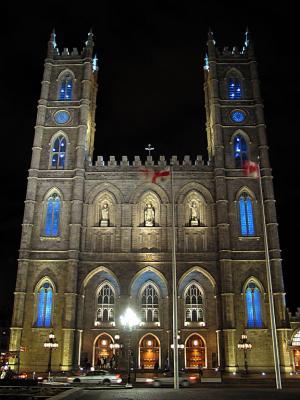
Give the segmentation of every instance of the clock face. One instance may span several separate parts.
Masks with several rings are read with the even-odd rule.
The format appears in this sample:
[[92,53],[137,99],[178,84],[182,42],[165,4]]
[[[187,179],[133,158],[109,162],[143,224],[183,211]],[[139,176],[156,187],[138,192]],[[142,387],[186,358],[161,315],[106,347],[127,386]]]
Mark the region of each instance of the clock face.
[[239,123],[244,121],[246,117],[246,115],[243,111],[239,110],[236,110],[231,112],[230,117],[233,120],[231,121],[237,122]]
[[55,113],[54,118],[56,122],[56,123],[60,124],[64,124],[68,122],[70,120],[70,116],[69,112],[68,112],[64,110],[60,110]]

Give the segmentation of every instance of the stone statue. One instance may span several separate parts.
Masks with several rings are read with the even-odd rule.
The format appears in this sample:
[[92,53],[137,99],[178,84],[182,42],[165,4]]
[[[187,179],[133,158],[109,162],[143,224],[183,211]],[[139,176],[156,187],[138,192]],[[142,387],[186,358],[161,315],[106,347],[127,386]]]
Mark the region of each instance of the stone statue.
[[191,226],[199,226],[199,225],[198,207],[196,201],[191,201],[193,202],[189,203],[190,211],[190,222]]
[[147,203],[144,212],[144,216],[145,226],[154,226],[154,223],[155,211],[151,203]]
[[109,226],[109,208],[107,203],[104,203],[101,209],[101,213],[100,226],[104,226],[105,227]]

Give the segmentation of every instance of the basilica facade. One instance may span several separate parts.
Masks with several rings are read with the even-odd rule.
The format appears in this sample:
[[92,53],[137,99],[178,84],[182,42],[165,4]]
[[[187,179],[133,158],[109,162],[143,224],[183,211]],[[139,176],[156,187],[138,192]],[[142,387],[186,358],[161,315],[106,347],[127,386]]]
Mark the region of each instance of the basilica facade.
[[[10,343],[10,350],[27,349],[20,353],[21,370],[47,371],[49,353],[43,347],[50,333],[54,333],[58,346],[52,354],[52,370],[68,370],[81,366],[125,365],[130,342],[132,362],[137,369],[146,370],[168,367],[172,362],[172,209],[171,180],[167,172],[163,179],[147,179],[173,168],[174,217],[176,246],[179,367],[190,370],[219,368],[227,372],[235,372],[243,366],[244,358],[237,345],[243,332],[253,346],[248,355],[249,371],[274,371],[271,333],[262,208],[264,202],[281,370],[285,372],[293,371],[299,363],[296,353],[297,346],[291,346],[294,337],[300,342],[297,322],[292,327],[286,308],[271,169],[269,159],[263,108],[253,48],[248,36],[242,49],[218,49],[210,31],[208,38],[208,51],[204,67],[204,88],[209,161],[205,162],[200,155],[192,160],[189,156],[153,159],[150,154],[144,162],[136,155],[134,159],[93,157],[98,70],[97,61],[93,54],[93,36],[91,32],[81,53],[76,49],[59,51],[53,33],[49,41],[39,102],[25,205]],[[121,326],[120,317],[128,306],[140,317],[140,323],[130,332]],[[260,194],[258,177],[243,174],[243,162],[259,158],[263,199]]]

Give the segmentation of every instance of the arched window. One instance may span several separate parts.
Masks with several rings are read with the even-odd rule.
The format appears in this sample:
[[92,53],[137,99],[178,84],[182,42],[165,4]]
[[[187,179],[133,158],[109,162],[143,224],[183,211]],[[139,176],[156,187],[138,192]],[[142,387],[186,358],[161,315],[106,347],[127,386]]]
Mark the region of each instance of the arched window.
[[204,324],[204,313],[203,296],[199,286],[193,283],[187,289],[185,293],[185,322],[201,322],[203,326]]
[[153,284],[149,284],[147,285],[146,285],[141,294],[141,318],[142,322],[159,322],[159,311],[158,309],[159,305],[158,298],[158,294],[157,290]]
[[52,146],[51,155],[51,167],[54,168],[59,169],[63,169],[65,165],[66,144],[66,139],[63,135],[59,135],[55,140]]
[[234,149],[235,167],[238,168],[242,168],[243,166],[244,161],[248,160],[248,150],[247,143],[245,139],[242,135],[236,135],[234,139]]
[[59,232],[59,223],[60,215],[61,203],[60,198],[57,193],[53,193],[48,199],[47,203],[46,214],[44,230],[44,234],[47,236],[54,236],[52,237],[58,236]]
[[67,101],[72,100],[72,93],[73,83],[71,75],[65,75],[61,81],[60,86],[59,96],[59,100]]
[[246,291],[246,303],[247,313],[248,327],[251,328],[261,328],[262,326],[261,300],[261,293],[259,289],[255,283],[254,282],[250,282],[247,286]]
[[37,323],[36,321],[37,328],[38,327],[50,327],[51,325],[51,321],[53,301],[53,289],[50,284],[49,282],[45,282],[39,290],[38,295]]
[[242,236],[253,236],[255,232],[254,231],[253,205],[251,197],[246,193],[242,193],[242,194],[239,199],[240,220],[241,232]]
[[228,81],[228,98],[231,100],[236,100],[241,98],[241,84],[239,79],[235,77],[231,77]]
[[300,330],[298,330],[294,335],[292,341],[292,346],[300,346]]
[[106,283],[100,288],[100,289],[97,296],[97,305],[96,320],[96,324],[102,322],[114,322],[114,318],[115,312],[114,314],[115,300],[115,294],[113,289],[110,284]]

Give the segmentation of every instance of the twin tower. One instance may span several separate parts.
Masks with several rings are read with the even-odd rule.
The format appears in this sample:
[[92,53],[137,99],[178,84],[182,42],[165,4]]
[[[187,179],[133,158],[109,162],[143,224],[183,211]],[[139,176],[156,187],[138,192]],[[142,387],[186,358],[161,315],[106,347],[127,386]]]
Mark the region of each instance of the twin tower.
[[[162,156],[154,161],[150,155],[144,163],[137,155],[132,161],[124,156],[118,161],[112,155],[108,161],[99,156],[93,164],[98,65],[93,52],[93,35],[90,31],[83,51],[58,50],[53,32],[49,41],[36,122],[31,164],[29,171],[11,332],[10,351],[26,348],[20,357],[21,370],[46,371],[49,354],[44,348],[50,332],[54,333],[59,347],[52,354],[52,370],[69,370],[79,366],[123,366],[127,357],[127,338],[131,337],[132,362],[137,369],[145,370],[172,365],[172,286],[171,281],[172,209],[169,178],[155,182],[140,179],[141,169],[162,170],[171,163]],[[245,331],[253,347],[248,357],[249,371],[274,371],[267,285],[261,202],[258,179],[243,174],[243,161],[260,159],[274,297],[281,370],[289,373],[295,366],[295,357],[289,345],[292,332],[286,309],[271,171],[269,161],[263,107],[252,44],[247,33],[244,47],[220,50],[216,46],[213,34],[209,31],[204,69],[204,86],[209,164],[199,156],[193,161],[188,155],[181,159],[173,156],[177,271],[179,356],[179,366],[188,370],[219,368],[229,373],[237,371],[243,364],[243,355],[236,349],[241,336]],[[139,316],[142,322],[131,332],[126,332],[120,324],[120,316],[129,305]],[[123,344],[123,352],[116,344]]]

